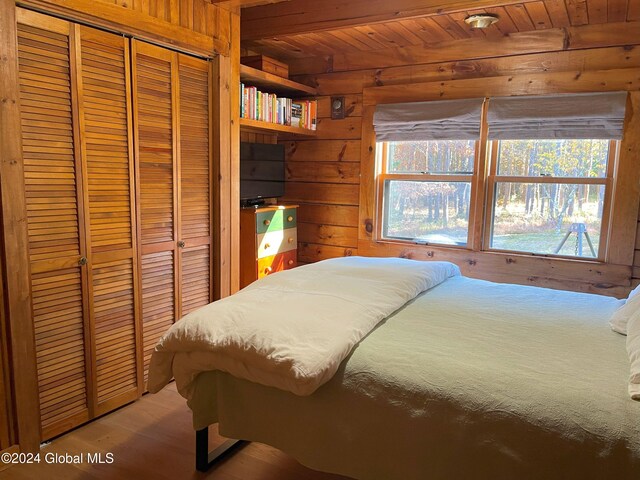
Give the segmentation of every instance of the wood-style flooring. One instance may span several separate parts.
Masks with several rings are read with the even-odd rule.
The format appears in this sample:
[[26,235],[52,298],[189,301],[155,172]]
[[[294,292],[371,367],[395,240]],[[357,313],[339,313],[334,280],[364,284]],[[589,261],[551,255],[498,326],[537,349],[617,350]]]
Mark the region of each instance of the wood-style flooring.
[[[48,453],[77,455],[85,452],[84,464],[47,464],[15,465],[0,473],[0,480],[18,480],[29,479],[63,480],[84,479],[91,480],[200,479],[223,480],[339,480],[345,477],[318,472],[304,467],[291,457],[271,447],[257,443],[250,443],[242,447],[203,475],[195,471],[194,462],[195,435],[191,423],[191,415],[184,400],[171,384],[158,394],[145,396],[137,402],[96,420],[56,439],[41,449],[41,458]],[[108,453],[113,453],[113,464],[89,464],[86,460],[86,453],[101,453],[104,459]],[[210,441],[210,449],[221,442],[221,437],[212,431]]]

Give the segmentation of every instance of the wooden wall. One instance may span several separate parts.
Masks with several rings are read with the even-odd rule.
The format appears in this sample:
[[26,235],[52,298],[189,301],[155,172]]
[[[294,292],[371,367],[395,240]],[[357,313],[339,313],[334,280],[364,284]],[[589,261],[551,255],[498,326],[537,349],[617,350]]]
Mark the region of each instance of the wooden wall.
[[[587,75],[596,82],[599,77],[614,77],[618,71],[630,72],[629,89],[640,89],[640,81],[640,64],[640,23],[630,22],[606,25],[589,25],[507,36],[497,40],[483,39],[452,41],[424,50],[396,48],[353,54],[350,61],[344,61],[347,56],[307,58],[292,62],[291,69],[297,73],[294,79],[317,87],[321,95],[319,105],[318,138],[313,140],[287,139],[287,168],[288,176],[286,201],[300,203],[299,224],[299,261],[304,263],[341,255],[365,254],[362,248],[358,252],[359,231],[365,227],[358,221],[360,178],[360,166],[362,139],[363,89],[385,85],[408,85],[420,82],[439,82],[476,78],[563,72],[563,76],[578,79]],[[628,291],[630,267],[617,272],[616,286],[596,276],[569,278],[554,282],[552,266],[542,268],[541,272],[529,273],[514,262],[504,262],[492,272],[492,279],[620,295]],[[348,106],[345,120],[331,120],[329,114],[329,98],[333,95],[344,95]],[[640,234],[636,246],[633,284],[640,283]],[[550,91],[562,91],[562,85],[555,88],[551,84]],[[473,276],[473,268],[467,268],[467,273]]]
[[124,32],[162,44],[205,55],[219,54],[229,55],[231,32],[231,10],[205,0],[16,0],[18,5],[64,16],[71,19],[100,25],[120,32]]

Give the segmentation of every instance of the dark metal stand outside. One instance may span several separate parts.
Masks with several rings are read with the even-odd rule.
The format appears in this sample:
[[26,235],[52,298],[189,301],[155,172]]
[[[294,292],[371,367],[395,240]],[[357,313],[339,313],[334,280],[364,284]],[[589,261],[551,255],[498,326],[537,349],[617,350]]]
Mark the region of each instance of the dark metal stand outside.
[[208,449],[208,426],[206,428],[196,431],[196,469],[201,472],[206,472],[213,464],[239,446],[245,443],[245,441],[232,439],[227,440],[222,444],[210,452]]
[[569,228],[566,234],[556,249],[555,248],[554,254],[558,254],[568,239],[571,234],[575,232],[577,236],[576,243],[575,252],[576,256],[583,257],[583,247],[582,236],[584,235],[590,249],[591,253],[593,257],[597,257],[594,247],[591,240],[584,223],[572,223]]

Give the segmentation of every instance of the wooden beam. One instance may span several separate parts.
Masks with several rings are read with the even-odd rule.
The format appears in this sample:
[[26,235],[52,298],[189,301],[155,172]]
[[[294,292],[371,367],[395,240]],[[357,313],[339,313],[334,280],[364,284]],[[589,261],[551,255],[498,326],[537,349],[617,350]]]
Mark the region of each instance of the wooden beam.
[[526,2],[531,0],[518,1],[507,0],[396,0],[392,2],[385,0],[326,0],[322,1],[312,0],[299,0],[294,2],[287,2],[244,9],[242,13],[242,40],[253,40],[357,26],[432,15],[466,11]]
[[556,71],[573,71],[577,73],[586,70],[602,70],[640,67],[640,46],[631,47],[626,46],[586,49],[522,55],[515,57],[502,57],[453,61],[439,63],[393,67],[382,69],[370,69],[351,72],[341,72],[295,77],[300,81],[316,87],[320,95],[327,95],[360,93],[367,87],[461,79],[549,72]]
[[503,57],[516,55],[607,47],[634,45],[639,44],[640,34],[640,22],[623,22],[600,25],[587,25],[575,27],[549,29],[538,31],[515,33],[496,38],[455,40],[431,44],[389,48],[369,51],[340,53],[333,55],[331,63],[325,57],[317,57],[290,61],[290,74],[328,73],[327,68],[332,72],[364,70],[423,64],[428,64],[475,59]]
[[477,39],[473,38],[451,41],[427,46],[423,45],[384,49],[365,52],[350,52],[333,55],[333,71],[342,71],[386,67],[410,64],[438,63],[451,60],[459,60],[473,58],[484,58],[563,50],[566,44],[566,32],[562,29],[551,29],[543,31],[524,32],[496,38]]
[[640,68],[629,68],[600,71],[585,71],[578,75],[573,72],[561,72],[493,77],[422,83],[366,88],[363,94],[363,104],[370,106],[382,103],[394,103],[408,101],[424,101],[499,96],[536,95],[559,93],[571,93],[607,91],[640,91]]
[[30,270],[27,219],[22,151],[17,49],[17,29],[14,0],[0,0],[0,110],[0,185],[2,204],[3,243],[6,269],[2,272],[6,291],[6,313],[9,324],[13,374],[14,392],[18,431],[18,440],[23,451],[37,452],[40,440],[40,419],[34,333],[31,302]]
[[189,52],[211,57],[216,54],[229,55],[229,40],[222,39],[196,32],[190,29],[161,20],[134,9],[126,9],[119,5],[89,0],[17,0],[16,4],[47,13],[51,13],[97,26],[121,33],[133,35],[141,39]]

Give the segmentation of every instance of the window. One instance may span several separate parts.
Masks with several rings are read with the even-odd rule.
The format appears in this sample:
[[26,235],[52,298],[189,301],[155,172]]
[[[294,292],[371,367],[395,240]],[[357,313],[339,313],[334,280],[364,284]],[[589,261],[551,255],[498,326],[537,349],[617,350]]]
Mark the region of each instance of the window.
[[[605,259],[618,138],[621,138],[626,104],[626,92],[537,97],[510,97],[491,99],[482,114],[477,102],[448,108],[446,101],[432,102],[427,114],[426,102],[410,105],[410,119],[399,114],[404,105],[379,106],[373,121],[377,137],[377,159],[379,238],[394,241],[464,247],[476,250],[495,250],[596,259]],[[447,111],[453,111],[457,118],[444,120]],[[460,138],[456,138],[457,124],[462,124]]]
[[489,178],[489,204],[491,208],[488,243],[490,248],[544,254],[597,258],[604,256],[598,253],[603,243],[601,232],[606,231],[605,204],[609,206],[607,185],[611,185],[613,161],[612,155],[615,151],[615,142],[601,139],[560,139],[556,140],[502,140],[493,142],[492,151],[491,174]]
[[467,246],[472,183],[476,146],[476,140],[441,140],[439,141],[384,142],[380,148],[383,172],[380,178],[383,184],[384,197],[383,234],[385,238],[402,239],[417,242]]

